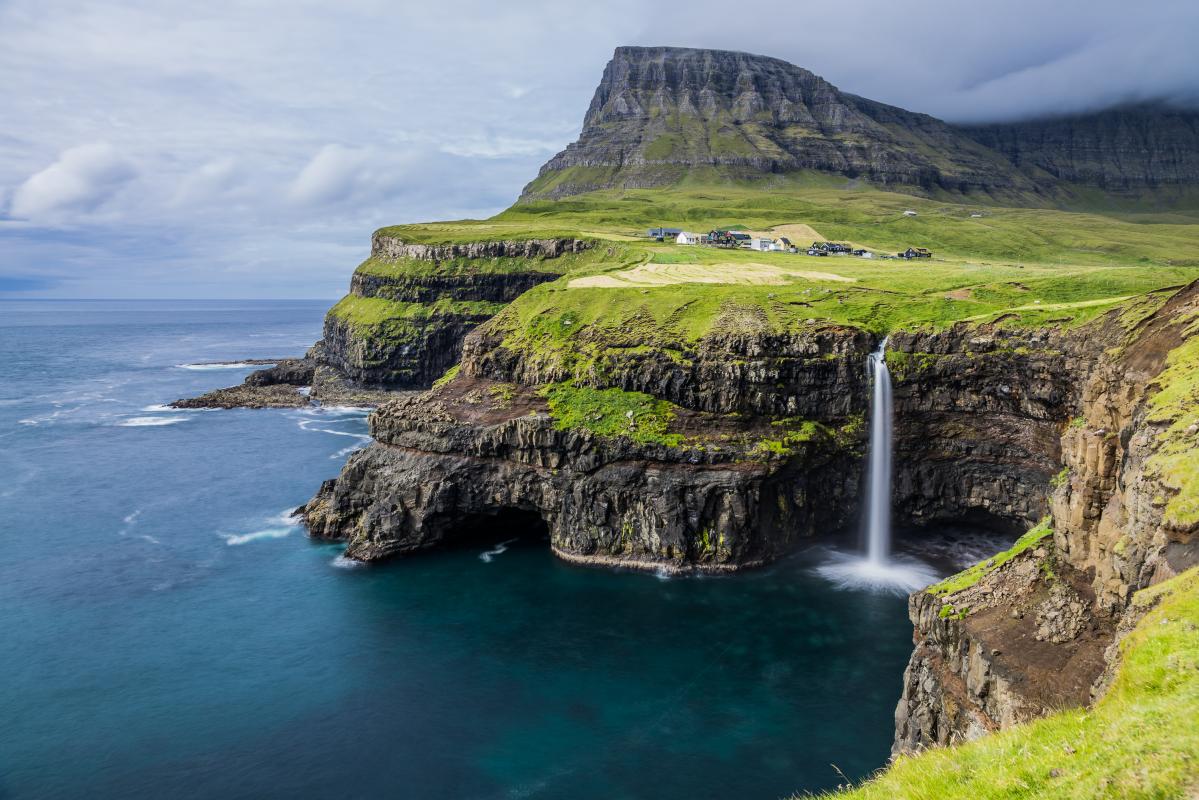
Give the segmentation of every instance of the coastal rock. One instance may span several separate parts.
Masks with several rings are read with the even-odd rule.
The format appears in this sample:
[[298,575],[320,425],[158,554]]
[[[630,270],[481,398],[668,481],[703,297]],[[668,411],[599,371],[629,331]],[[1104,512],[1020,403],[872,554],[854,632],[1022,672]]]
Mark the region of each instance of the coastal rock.
[[[1053,537],[1001,565],[973,585],[952,591],[933,588],[913,595],[909,604],[917,642],[905,675],[904,691],[896,712],[895,753],[964,740],[1071,705],[1083,705],[1098,695],[1116,667],[1118,632],[1131,630],[1129,604],[1135,591],[1166,579],[1199,562],[1199,524],[1165,520],[1163,499],[1172,495],[1171,477],[1152,468],[1152,456],[1169,444],[1162,423],[1154,420],[1147,407],[1169,355],[1198,331],[1179,322],[1199,318],[1199,282],[1174,294],[1161,308],[1126,331],[1112,315],[1071,335],[1075,340],[1104,345],[1088,359],[1079,350],[1061,365],[1080,388],[1063,396],[1064,409],[1073,415],[1061,428],[1060,463],[1046,524],[1052,527]],[[1059,341],[1062,353],[1072,349]]]
[[[790,459],[750,459],[743,448],[637,443],[625,437],[599,437],[588,431],[558,429],[536,392],[496,393],[492,382],[461,378],[440,389],[391,402],[372,415],[371,427],[376,443],[352,456],[338,479],[326,483],[305,509],[304,518],[313,536],[346,541],[348,557],[372,560],[453,544],[480,527],[523,513],[527,529],[545,528],[555,553],[571,561],[651,569],[724,571],[762,564],[788,551],[799,538],[842,523],[858,478],[843,462],[861,456],[817,441]],[[691,421],[695,430],[720,431],[721,420],[705,417]]]
[[[352,278],[349,297],[389,301],[388,313],[369,324],[339,313],[340,303],[326,317],[322,339],[313,352],[313,359],[360,387],[374,389],[424,389],[458,361],[466,335],[524,292],[561,274],[552,261],[563,255],[582,252],[595,245],[591,240],[576,238],[483,241],[449,244],[415,244],[381,231],[372,236],[370,265],[396,263],[395,269],[359,269]],[[519,259],[529,262],[520,269],[488,271],[495,259]],[[401,304],[421,304],[422,309]]]

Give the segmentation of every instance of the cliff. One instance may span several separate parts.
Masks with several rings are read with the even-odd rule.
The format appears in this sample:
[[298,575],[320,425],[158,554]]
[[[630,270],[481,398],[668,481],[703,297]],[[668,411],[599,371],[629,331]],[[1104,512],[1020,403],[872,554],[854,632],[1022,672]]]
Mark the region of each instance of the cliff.
[[1061,181],[1123,193],[1151,187],[1177,187],[1199,185],[1199,111],[1175,108],[1159,103],[1149,103],[1083,114],[999,124],[963,126],[959,130],[986,147],[1002,154],[1016,167],[1032,167],[1044,171]]
[[461,541],[481,519],[494,522],[517,512],[544,524],[556,553],[569,560],[671,570],[727,570],[759,565],[790,551],[801,537],[845,524],[858,480],[864,376],[856,359],[871,343],[859,330],[829,329],[783,343],[751,337],[702,339],[687,359],[634,355],[624,364],[613,364],[604,381],[557,383],[552,367],[489,346],[490,325],[467,338],[462,365],[451,380],[427,393],[390,402],[372,416],[373,445],[351,457],[340,477],[325,484],[304,512],[313,535],[346,541],[349,556],[370,561]]
[[1178,454],[1199,452],[1199,430],[1193,384],[1199,364],[1199,285],[1192,284],[1151,314],[1125,328],[1112,317],[1081,332],[1089,357],[1071,357],[1060,364],[1077,388],[1061,396],[1059,441],[1048,441],[1062,468],[1053,480],[1040,484],[1047,497],[1039,506],[1050,514],[1011,550],[911,597],[910,610],[916,643],[896,715],[895,752],[910,752],[932,745],[965,741],[1069,707],[1084,705],[1101,694],[1117,665],[1116,633],[1140,618],[1129,606],[1135,592],[1170,578],[1199,563],[1199,514],[1195,513],[1192,459]]
[[672,185],[688,174],[757,179],[805,169],[863,178],[882,185],[973,191],[1026,191],[1034,184],[1002,157],[940,120],[844,93],[819,76],[777,59],[737,52],[665,47],[618,47],[606,68],[587,112],[579,139],[544,165],[537,178],[524,189],[522,200],[560,197],[605,188],[638,188]]
[[533,286],[560,276],[565,268],[558,258],[587,250],[593,243],[580,238],[559,238],[429,244],[409,242],[384,230],[373,235],[370,258],[355,271],[348,296],[331,309],[325,319],[324,334],[309,358],[355,386],[382,389],[426,388],[458,360],[465,335]]

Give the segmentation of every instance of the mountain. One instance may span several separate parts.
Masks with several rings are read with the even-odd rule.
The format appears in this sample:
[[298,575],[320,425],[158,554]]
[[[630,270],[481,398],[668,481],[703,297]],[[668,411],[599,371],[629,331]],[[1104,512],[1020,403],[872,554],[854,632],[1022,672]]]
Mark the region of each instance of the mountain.
[[1171,108],[1163,104],[1142,104],[1086,114],[1012,123],[960,126],[841,91],[818,75],[779,59],[731,51],[666,47],[619,47],[606,67],[587,112],[579,138],[542,167],[537,178],[525,187],[520,200],[554,199],[600,189],[642,188],[733,180],[761,180],[806,170],[866,180],[878,186],[918,193],[988,194],[1023,205],[1070,198],[1081,186],[1125,194],[1158,187],[1199,187],[1199,112]]
[[1004,155],[1015,167],[1037,167],[1062,181],[1117,191],[1141,188],[1199,184],[1199,111],[1174,108],[1160,103],[1147,103],[1084,114],[1002,124],[963,126],[959,130],[983,145]]
[[602,188],[639,188],[674,184],[696,168],[707,168],[720,178],[751,178],[810,169],[867,179],[873,183],[959,191],[1026,191],[1034,185],[1010,160],[956,128],[937,119],[845,93],[814,73],[777,59],[737,52],[669,47],[619,47],[608,64],[585,117],[580,138],[548,162],[524,192],[521,199],[562,197]]

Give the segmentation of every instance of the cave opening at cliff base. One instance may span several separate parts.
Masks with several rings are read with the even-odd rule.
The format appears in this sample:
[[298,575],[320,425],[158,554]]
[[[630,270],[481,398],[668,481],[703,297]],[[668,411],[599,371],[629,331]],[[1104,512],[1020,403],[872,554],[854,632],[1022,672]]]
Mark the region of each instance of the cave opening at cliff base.
[[538,511],[513,507],[499,507],[492,510],[464,515],[453,524],[446,540],[448,547],[483,549],[490,552],[516,544],[546,544],[549,539],[549,527]]

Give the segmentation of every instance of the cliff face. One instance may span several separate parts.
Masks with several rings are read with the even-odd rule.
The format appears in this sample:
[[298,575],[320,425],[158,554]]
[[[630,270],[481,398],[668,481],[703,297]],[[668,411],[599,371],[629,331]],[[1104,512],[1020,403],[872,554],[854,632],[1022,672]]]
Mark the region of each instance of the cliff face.
[[1024,531],[1047,513],[1047,485],[1061,467],[1060,436],[1080,389],[1077,376],[1085,373],[1112,334],[1099,325],[1088,327],[1086,336],[1057,329],[1027,330],[961,324],[939,333],[898,333],[890,339],[888,359],[895,378],[895,459],[898,466],[893,493],[898,512],[915,524],[973,516],[1009,529]]
[[[677,403],[665,434],[656,441],[637,441],[635,436],[600,436],[583,427],[564,429],[548,404],[544,387],[565,377],[551,365],[498,346],[493,325],[468,336],[458,377],[430,392],[388,403],[371,418],[375,444],[352,456],[339,478],[326,484],[304,512],[313,535],[347,541],[347,554],[368,561],[452,543],[467,535],[476,521],[514,512],[530,513],[546,525],[555,552],[567,559],[647,568],[726,570],[765,563],[792,549],[801,537],[846,524],[858,482],[865,375],[859,364],[872,340],[861,331],[834,328],[781,340],[716,335],[697,343],[691,359],[638,353],[607,361],[593,388],[635,397],[652,390],[656,403]],[[788,416],[806,416],[797,432]]]
[[351,457],[340,477],[325,484],[303,513],[313,536],[346,541],[348,556],[368,561],[456,543],[480,525],[493,528],[515,513],[524,515],[526,532],[539,519],[548,532],[554,552],[567,560],[640,568],[723,571],[761,564],[787,552],[801,537],[842,524],[856,486],[857,447],[824,437],[797,444],[789,458],[760,458],[737,441],[749,426],[714,415],[683,412],[682,429],[694,435],[684,444],[663,444],[597,436],[586,430],[563,430],[553,422],[544,399],[536,390],[462,376],[437,390],[388,403],[371,418],[376,443]]
[[[1199,285],[1192,284],[1127,333],[1110,317],[1079,332],[1075,338],[1086,344],[1062,365],[1080,388],[1063,396],[1069,423],[1059,425],[1061,470],[1044,490],[1050,514],[1036,536],[976,569],[974,575],[951,580],[914,595],[909,606],[917,644],[905,675],[903,695],[896,711],[896,753],[976,738],[986,732],[1041,716],[1064,706],[1087,704],[1119,655],[1112,645],[1118,630],[1132,627],[1127,609],[1132,593],[1199,564],[1199,523],[1186,513],[1170,513],[1171,502],[1180,492],[1179,478],[1156,461],[1164,451],[1199,446],[1199,425],[1164,435],[1174,424],[1186,424],[1174,409],[1154,410],[1168,358],[1196,335],[1194,321],[1199,313]],[[1193,397],[1182,406],[1193,414]]]
[[565,196],[601,188],[630,188],[670,185],[691,168],[714,168],[727,177],[762,177],[798,170],[814,170],[867,178],[879,184],[951,189],[955,191],[1029,189],[1032,184],[1005,159],[938,119],[843,93],[816,74],[776,59],[736,52],[663,47],[619,47],[608,64],[587,113],[579,139],[549,161],[524,192],[522,199]]
[[1012,123],[964,126],[960,130],[981,144],[1004,155],[1014,166],[1038,168],[1063,181],[1119,191],[1150,187],[1199,184],[1199,111],[1171,108],[1161,104],[1145,104],[1094,113]]
[[[329,380],[341,379],[359,387],[386,389],[424,389],[458,361],[465,335],[499,311],[503,306],[537,284],[559,277],[553,259],[590,248],[590,241],[564,238],[434,245],[408,243],[395,236],[379,233],[372,238],[371,258],[352,278],[349,296],[326,315],[323,337],[309,357],[330,372]],[[522,260],[527,268],[488,272],[487,266],[507,260]]]

